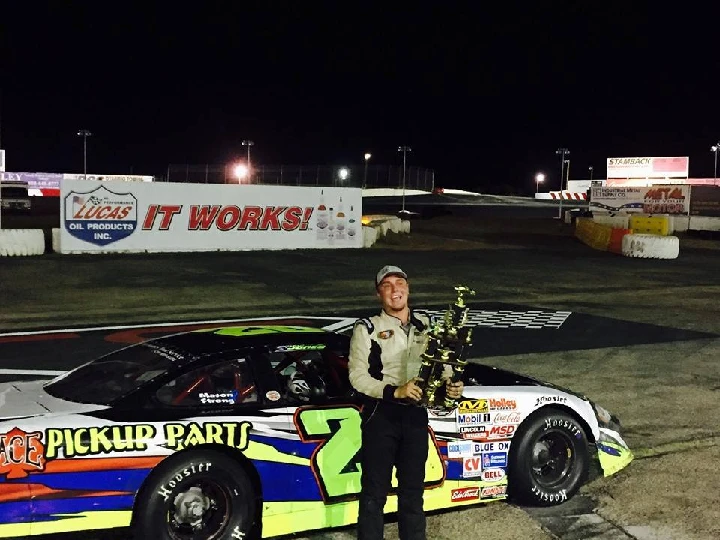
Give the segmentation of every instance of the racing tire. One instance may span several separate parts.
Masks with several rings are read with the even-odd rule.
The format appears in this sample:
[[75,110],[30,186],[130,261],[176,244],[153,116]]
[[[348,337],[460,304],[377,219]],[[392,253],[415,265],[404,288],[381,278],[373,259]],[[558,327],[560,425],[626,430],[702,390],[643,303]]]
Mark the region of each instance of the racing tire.
[[239,462],[219,452],[204,450],[189,452],[161,463],[150,476],[137,500],[133,522],[135,538],[158,540],[182,540],[200,538],[211,540],[250,539],[260,529],[255,523],[258,500],[248,476]]
[[566,501],[572,497],[586,480],[589,472],[590,456],[586,434],[580,423],[571,416],[556,409],[549,409],[545,411],[539,411],[524,422],[513,439],[509,457],[508,495],[513,501],[531,506],[552,506]]

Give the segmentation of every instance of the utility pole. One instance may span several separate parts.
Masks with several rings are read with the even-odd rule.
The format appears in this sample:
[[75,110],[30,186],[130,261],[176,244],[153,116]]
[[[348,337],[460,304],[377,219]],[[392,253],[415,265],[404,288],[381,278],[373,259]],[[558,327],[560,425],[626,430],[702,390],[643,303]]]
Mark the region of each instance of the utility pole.
[[566,147],[561,147],[556,150],[557,155],[561,156],[561,163],[560,186],[560,199],[558,219],[562,219],[563,192],[564,165],[566,161],[565,156],[570,154],[570,151]]
[[77,135],[83,137],[83,164],[84,180],[87,180],[87,138],[93,134],[87,129],[82,129],[78,131]]
[[405,214],[405,199],[406,177],[406,158],[407,152],[411,152],[413,150],[408,146],[399,146],[398,151],[403,153],[403,166],[402,189],[402,208],[401,212]]

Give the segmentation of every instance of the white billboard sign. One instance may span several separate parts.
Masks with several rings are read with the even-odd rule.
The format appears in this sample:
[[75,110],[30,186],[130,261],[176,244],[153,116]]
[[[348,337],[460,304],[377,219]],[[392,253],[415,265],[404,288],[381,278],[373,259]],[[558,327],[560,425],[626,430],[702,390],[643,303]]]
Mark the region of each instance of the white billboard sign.
[[670,178],[674,177],[687,178],[689,169],[689,157],[625,157],[621,158],[607,158],[607,178]]
[[113,175],[81,174],[65,173],[63,176],[63,180],[81,180],[104,181],[120,181],[143,182],[152,182],[154,178],[153,176],[141,175]]
[[690,187],[686,185],[673,185],[645,187],[591,187],[590,209],[612,212],[640,213],[653,214],[686,214],[689,210],[689,203]]
[[362,197],[360,188],[303,187],[248,185],[228,185],[64,180],[61,187],[60,251],[64,253],[151,252],[180,252],[195,251],[324,248],[362,248]]

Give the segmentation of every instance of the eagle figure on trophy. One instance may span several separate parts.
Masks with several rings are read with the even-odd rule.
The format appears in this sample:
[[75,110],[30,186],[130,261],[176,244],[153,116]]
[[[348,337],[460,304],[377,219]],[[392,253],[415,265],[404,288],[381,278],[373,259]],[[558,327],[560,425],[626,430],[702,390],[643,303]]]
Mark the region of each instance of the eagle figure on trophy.
[[466,325],[469,308],[465,302],[465,295],[474,295],[475,291],[465,286],[455,286],[457,298],[454,304],[450,305],[446,311],[443,318],[435,323],[429,333],[427,346],[422,356],[421,366],[418,375],[421,380],[417,384],[424,390],[420,405],[433,409],[453,410],[457,401],[446,396],[445,380],[449,378],[453,382],[459,381],[462,377],[467,362],[466,357],[470,347],[472,328]]

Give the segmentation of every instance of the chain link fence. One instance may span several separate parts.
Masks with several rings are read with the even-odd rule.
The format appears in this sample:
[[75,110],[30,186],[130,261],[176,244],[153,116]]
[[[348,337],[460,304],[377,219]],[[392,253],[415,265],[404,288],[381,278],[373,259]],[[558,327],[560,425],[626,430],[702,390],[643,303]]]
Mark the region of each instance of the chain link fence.
[[[227,183],[241,183],[267,185],[310,186],[358,187],[377,188],[403,188],[403,167],[378,165],[337,167],[328,166],[272,165],[259,165],[253,168],[249,176],[238,180],[234,166],[209,165],[172,164],[168,166],[167,181],[176,182],[222,184]],[[434,170],[418,167],[406,167],[405,172],[405,188],[431,192],[434,187]]]

